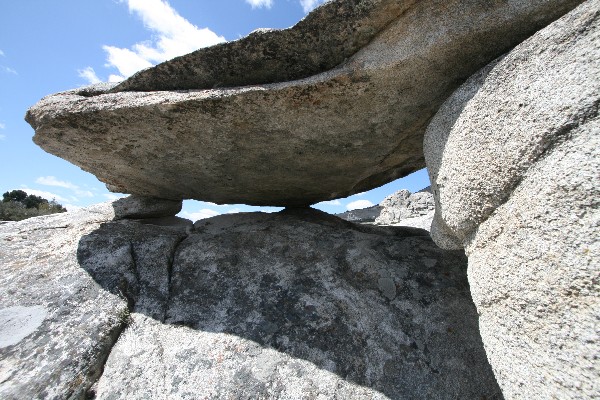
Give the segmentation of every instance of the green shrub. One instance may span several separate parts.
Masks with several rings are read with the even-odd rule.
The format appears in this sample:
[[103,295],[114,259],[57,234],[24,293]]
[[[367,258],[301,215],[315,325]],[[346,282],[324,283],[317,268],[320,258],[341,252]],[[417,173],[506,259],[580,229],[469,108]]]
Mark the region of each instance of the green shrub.
[[39,196],[33,195],[28,195],[22,190],[14,190],[3,194],[3,199],[0,205],[0,221],[18,221],[32,217],[57,213],[64,212],[68,210],[54,200],[49,201]]

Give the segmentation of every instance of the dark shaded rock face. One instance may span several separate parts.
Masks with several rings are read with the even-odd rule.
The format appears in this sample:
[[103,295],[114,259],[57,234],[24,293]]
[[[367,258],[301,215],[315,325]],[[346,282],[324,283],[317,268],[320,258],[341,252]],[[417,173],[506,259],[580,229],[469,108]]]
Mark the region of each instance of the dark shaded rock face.
[[[28,111],[26,118],[36,131],[34,141],[45,150],[88,170],[116,191],[166,199],[190,198],[218,203],[240,203],[262,205],[303,206],[368,190],[425,167],[421,142],[428,122],[448,95],[474,72],[542,27],[572,9],[580,0],[526,0],[493,1],[453,0],[393,1],[379,0],[339,1],[320,7],[304,21],[287,31],[258,33],[231,44],[221,45],[185,56],[143,72],[109,91],[106,86],[89,89],[79,89],[46,97]],[[298,71],[287,67],[287,55],[299,49],[300,59]],[[221,70],[213,58],[224,58],[228,67]],[[162,90],[172,77],[177,91]],[[198,58],[210,55],[206,62],[197,67]],[[239,87],[217,88],[222,83]],[[242,60],[240,66],[226,60]]]
[[[169,289],[160,292],[132,288],[135,303],[132,323],[112,351],[98,385],[98,398],[135,398],[167,393],[171,396],[197,396],[211,398],[361,398],[467,398],[492,397],[499,394],[477,335],[477,319],[468,294],[464,271],[465,259],[460,253],[442,251],[433,245],[425,232],[419,230],[365,229],[313,210],[296,210],[273,215],[245,214],[215,217],[196,224],[196,230],[178,246],[170,273],[165,268],[159,282],[170,282]],[[106,248],[103,232],[83,238],[81,246],[93,254],[101,254]],[[115,279],[94,274],[103,286]]]
[[[130,220],[110,221],[115,215],[105,209],[81,210],[75,219],[69,213],[41,218],[29,229],[23,222],[1,226],[3,274],[0,316],[19,314],[28,320],[12,343],[6,343],[0,329],[0,355],[0,394],[3,399],[44,397],[54,399],[95,395],[99,399],[155,398],[279,398],[298,399],[327,398],[378,399],[419,398],[444,399],[467,398],[501,398],[478,334],[477,315],[471,300],[465,274],[466,261],[463,253],[438,249],[422,229],[360,226],[311,209],[288,210],[277,214],[253,213],[221,216],[197,222],[193,232],[177,223],[164,226]],[[43,261],[45,254],[32,252],[35,244],[21,241],[23,236],[64,249],[60,256]],[[65,291],[48,284],[64,275],[71,278],[73,291]],[[60,306],[46,299],[62,294]],[[58,348],[50,343],[69,344]]]

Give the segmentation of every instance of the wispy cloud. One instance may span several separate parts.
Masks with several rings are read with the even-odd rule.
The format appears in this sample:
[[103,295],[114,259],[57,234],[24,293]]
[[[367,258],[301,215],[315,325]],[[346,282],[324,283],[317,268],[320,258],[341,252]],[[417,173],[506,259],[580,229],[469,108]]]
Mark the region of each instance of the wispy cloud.
[[225,41],[224,37],[218,35],[207,28],[198,28],[177,13],[166,0],[120,0],[128,4],[129,11],[138,15],[142,20],[146,28],[157,35],[151,40],[135,44],[129,49],[106,45],[102,47],[107,53],[107,67],[116,68],[120,74],[113,74],[109,77],[109,81],[117,81],[125,78],[140,70],[151,66],[156,63],[164,61],[190,52],[198,49]]
[[318,6],[318,5],[323,3],[328,0],[300,0],[300,3],[305,13],[307,13],[311,11]]
[[195,222],[195,221],[220,215],[220,213],[214,210],[205,208],[194,212],[183,211],[179,213],[179,216],[189,219]]
[[5,54],[0,48],[0,56],[5,56]]
[[5,129],[6,127],[7,126],[3,123],[0,123],[0,129]]
[[110,201],[114,201],[127,196],[128,195],[123,194],[107,193],[106,193],[102,195]]
[[375,205],[370,201],[368,200],[357,200],[350,203],[346,206],[347,210],[352,210],[365,208],[370,207]]
[[54,200],[62,203],[72,201],[58,194],[51,192],[33,189],[28,188],[26,187],[22,187],[21,190],[25,191],[28,195],[32,195],[39,196],[48,200]]
[[274,0],[244,0],[246,1],[246,3],[250,4],[252,8],[265,8],[269,9],[272,7],[273,1]]
[[91,67],[87,67],[81,70],[78,70],[78,76],[88,81],[89,84],[93,84],[100,83],[101,79],[97,76],[93,68]]
[[12,68],[2,65],[0,65],[0,68],[3,72],[15,75],[18,75],[18,72]]
[[78,187],[70,182],[58,180],[56,177],[52,176],[48,176],[44,177],[39,177],[36,179],[36,183],[44,185],[51,186],[61,187],[69,189],[77,189]]
[[328,201],[324,201],[317,204],[317,205],[322,206],[322,205],[337,206],[341,206],[342,204],[340,200],[332,200]]
[[83,190],[78,186],[70,182],[66,181],[62,181],[53,176],[47,176],[45,177],[38,177],[35,182],[42,185],[48,186],[61,187],[70,190],[74,192],[76,196],[83,197],[94,197],[94,195],[91,191]]
[[2,134],[0,134],[0,140],[5,140],[6,139],[6,135]]

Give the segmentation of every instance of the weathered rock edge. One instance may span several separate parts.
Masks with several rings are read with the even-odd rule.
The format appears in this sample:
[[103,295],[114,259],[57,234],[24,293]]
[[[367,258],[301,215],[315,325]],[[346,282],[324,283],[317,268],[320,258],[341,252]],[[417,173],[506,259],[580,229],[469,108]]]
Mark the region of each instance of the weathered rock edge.
[[488,357],[505,396],[511,399],[549,398],[588,399],[597,398],[600,391],[600,343],[598,331],[600,316],[600,271],[598,260],[600,249],[600,121],[598,114],[600,99],[600,0],[590,0],[538,33],[474,76],[451,97],[432,121],[425,139],[426,157],[437,203],[432,235],[438,244],[445,247],[464,246],[469,259],[468,275],[474,301],[478,309],[481,333]]
[[594,0],[587,2],[522,43],[506,55],[491,63],[472,76],[445,102],[429,125],[424,140],[425,155],[436,203],[435,232],[433,238],[440,244],[454,242],[458,246],[474,234],[477,228],[501,205],[506,202],[532,166],[551,152],[553,147],[569,139],[571,130],[597,117],[600,100],[600,50],[594,41],[598,39],[598,2]]
[[[0,279],[0,314],[5,310],[11,311],[11,319],[0,330],[0,334],[12,337],[14,332],[29,326],[25,336],[0,348],[0,399],[19,400],[24,398],[65,399],[82,399],[93,398],[96,383],[103,371],[106,360],[118,338],[130,321],[130,312],[136,301],[134,288],[144,288],[144,277],[168,268],[177,244],[187,235],[189,227],[179,224],[173,226],[160,219],[161,227],[155,224],[156,219],[111,221],[115,218],[115,207],[109,202],[76,211],[29,219],[0,226],[0,264],[4,267]],[[105,242],[106,249],[100,260],[91,255],[82,254],[82,238],[104,227],[109,226],[113,233]],[[110,291],[96,283],[90,275],[99,264],[102,268],[122,273]],[[44,317],[37,325],[31,327],[29,310],[36,311]]]
[[416,0],[333,0],[320,6],[291,28],[280,30],[258,30],[241,39],[201,49],[139,72],[113,88],[108,92],[201,89],[255,85],[298,80],[336,67],[371,41],[373,37],[413,4]]
[[578,4],[579,0],[543,0],[490,2],[428,0],[416,2],[391,23],[366,46],[336,68],[302,80],[228,89],[146,92],[119,92],[88,97],[91,90],[76,90],[46,97],[28,111],[26,118],[36,131],[34,142],[47,151],[78,165],[118,191],[168,199],[191,198],[219,203],[242,203],[258,205],[301,206],[365,191],[423,168],[422,137],[428,122],[445,98],[463,81],[488,62]]

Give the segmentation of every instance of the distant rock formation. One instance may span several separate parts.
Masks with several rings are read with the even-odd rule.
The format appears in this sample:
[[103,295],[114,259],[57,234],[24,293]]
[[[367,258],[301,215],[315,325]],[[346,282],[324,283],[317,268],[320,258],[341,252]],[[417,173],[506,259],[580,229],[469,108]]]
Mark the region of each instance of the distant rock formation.
[[34,140],[41,148],[89,171],[115,191],[174,200],[193,199],[222,203],[287,206],[305,206],[371,189],[425,167],[421,142],[428,122],[448,95],[473,73],[544,26],[573,8],[580,0],[475,1],[465,0],[342,0],[329,2],[291,29],[257,33],[233,43],[220,45],[172,60],[145,71],[112,88],[105,85],[69,91],[44,98],[28,111],[26,118],[36,132]]
[[430,191],[425,190],[412,194],[407,190],[400,190],[384,199],[380,204],[382,211],[375,221],[375,224],[382,225],[413,226],[429,231],[435,208],[434,198]]
[[469,258],[469,278],[487,353],[506,398],[517,399],[546,398],[596,398],[600,392],[600,339],[598,333],[600,314],[599,258],[600,250],[600,126],[598,115],[600,100],[600,0],[590,0],[530,38],[471,78],[444,104],[429,126],[425,141],[425,152],[436,203],[436,216],[432,229],[433,238],[440,246],[452,248],[464,247]]
[[350,210],[342,213],[334,214],[338,217],[351,222],[358,223],[374,223],[376,219],[380,214],[383,208],[381,205],[372,206],[360,209]]
[[0,226],[0,261],[4,267],[0,280],[0,321],[10,323],[0,325],[0,398],[5,399],[42,398],[50,399],[69,398],[126,399],[162,396],[169,398],[362,398],[385,399],[408,398],[501,398],[478,333],[477,315],[469,293],[463,252],[440,250],[423,231],[409,228],[375,227],[354,224],[312,209],[287,210],[275,214],[245,213],[219,216],[197,222],[193,231],[178,224],[158,226],[150,219],[112,221],[115,211],[109,203],[87,209]]
[[435,205],[432,193],[427,188],[413,194],[405,189],[398,191],[387,197],[378,205],[361,209],[353,210],[342,213],[336,214],[339,217],[348,221],[359,223],[371,223],[377,225],[406,226],[420,228],[429,231],[434,214]]

